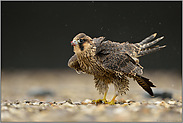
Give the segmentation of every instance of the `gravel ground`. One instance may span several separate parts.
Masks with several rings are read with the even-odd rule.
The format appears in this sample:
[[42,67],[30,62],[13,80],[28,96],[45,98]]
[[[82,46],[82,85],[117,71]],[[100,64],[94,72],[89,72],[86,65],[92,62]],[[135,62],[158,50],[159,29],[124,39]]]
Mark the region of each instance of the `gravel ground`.
[[[115,122],[113,121],[128,122],[182,122],[182,80],[181,75],[176,74],[175,72],[161,71],[145,71],[144,76],[150,78],[157,87],[153,90],[155,94],[154,98],[150,97],[137,83],[130,79],[130,91],[126,95],[120,96],[116,99],[116,105],[100,104],[93,104],[91,100],[102,98],[102,95],[99,95],[97,90],[94,87],[93,77],[89,75],[81,74],[79,75],[74,72],[76,71],[70,70],[22,70],[12,71],[2,70],[1,93],[1,121],[8,122],[33,122],[37,121],[41,122],[62,122],[64,121],[69,122],[78,121],[76,122],[85,121],[98,121],[102,122],[106,121]],[[109,100],[111,99],[114,93],[114,89],[111,84],[107,98]]]

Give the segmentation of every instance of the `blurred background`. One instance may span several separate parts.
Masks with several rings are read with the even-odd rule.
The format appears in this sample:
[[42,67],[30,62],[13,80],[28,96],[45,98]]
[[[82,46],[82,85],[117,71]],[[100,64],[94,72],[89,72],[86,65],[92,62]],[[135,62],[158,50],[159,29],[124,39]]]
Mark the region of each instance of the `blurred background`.
[[[182,50],[182,43],[181,39],[182,31],[182,2],[38,2],[34,1],[30,2],[9,2],[1,1],[2,33],[1,32],[2,45],[2,62],[1,66],[2,84],[2,99],[27,99],[31,97],[47,95],[48,99],[56,99],[60,100],[70,98],[78,101],[87,98],[100,98],[99,93],[95,90],[92,76],[83,74],[79,75],[72,69],[67,66],[67,63],[70,57],[74,54],[70,42],[76,34],[83,32],[92,37],[105,36],[108,40],[122,42],[127,41],[133,43],[139,42],[154,33],[158,33],[157,37],[165,36],[166,37],[157,44],[162,45],[167,45],[167,47],[159,51],[140,58],[140,64],[145,68],[144,72],[144,76],[149,77],[159,89],[165,88],[166,90],[173,89],[180,94],[181,90]],[[143,93],[146,93],[132,80],[131,91],[129,93],[133,94],[136,89]],[[110,95],[114,95],[112,91]]]

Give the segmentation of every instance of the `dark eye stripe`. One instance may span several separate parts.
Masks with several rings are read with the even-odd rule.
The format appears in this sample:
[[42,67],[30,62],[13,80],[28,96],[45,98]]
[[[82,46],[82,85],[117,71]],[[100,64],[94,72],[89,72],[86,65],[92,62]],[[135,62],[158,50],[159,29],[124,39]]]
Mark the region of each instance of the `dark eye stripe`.
[[79,46],[82,52],[84,49],[83,42],[78,44],[80,45]]
[[86,41],[83,39],[78,39],[79,46],[82,52],[84,49],[83,43]]

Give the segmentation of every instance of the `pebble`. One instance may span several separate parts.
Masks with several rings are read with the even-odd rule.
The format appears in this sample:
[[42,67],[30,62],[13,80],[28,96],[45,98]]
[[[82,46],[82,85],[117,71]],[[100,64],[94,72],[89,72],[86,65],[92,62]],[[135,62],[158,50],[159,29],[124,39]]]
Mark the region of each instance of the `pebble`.
[[9,106],[7,107],[12,106],[12,103],[9,102],[5,102],[0,105],[2,106]]
[[141,103],[143,105],[148,105],[148,101],[147,103],[144,99]]
[[91,104],[92,102],[93,101],[89,99],[85,99],[82,103],[81,101],[81,104]]
[[139,102],[133,102],[135,103],[131,103],[131,105],[140,106],[142,104]]
[[24,100],[24,103],[30,103],[32,101],[26,100]]
[[129,106],[129,104],[127,103],[122,104],[123,108],[125,106]]
[[160,106],[164,106],[165,108],[169,108],[171,106],[164,101],[161,101]]
[[71,108],[76,106],[72,104],[71,104],[67,102],[62,105],[63,106],[67,108]]
[[33,105],[38,106],[40,105],[40,102],[34,102]]
[[127,103],[131,101],[128,99],[123,101],[125,102],[123,103]]
[[58,105],[61,105],[67,102],[65,101],[61,101],[63,102],[57,102]]
[[16,108],[20,108],[20,105],[14,104],[11,105]]
[[44,106],[50,106],[50,104],[49,103],[45,103]]
[[173,105],[176,104],[176,101],[172,100],[169,100],[168,103],[169,104]]
[[161,101],[157,101],[153,103],[156,105],[160,105]]
[[65,101],[69,103],[72,104],[72,100],[71,99],[69,99],[67,100]]
[[81,105],[81,102],[73,102],[74,105]]
[[129,103],[135,103],[135,101],[131,100],[129,101],[127,102]]

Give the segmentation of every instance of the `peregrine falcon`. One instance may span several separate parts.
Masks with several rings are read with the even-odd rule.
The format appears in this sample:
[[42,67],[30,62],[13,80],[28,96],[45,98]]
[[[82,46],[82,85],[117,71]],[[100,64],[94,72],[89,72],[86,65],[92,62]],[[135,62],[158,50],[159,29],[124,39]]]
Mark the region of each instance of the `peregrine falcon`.
[[[162,46],[151,46],[159,41],[165,37],[160,37],[153,41],[152,40],[156,37],[157,33],[151,35],[143,40],[139,43],[134,43],[124,42],[122,43],[109,41],[104,39],[106,37],[92,38],[83,33],[80,33],[75,36],[71,42],[72,47],[73,46],[75,54],[69,59],[68,64],[69,68],[75,68],[76,72],[80,72],[90,74],[94,76],[95,86],[99,92],[99,93],[104,95],[103,99],[94,100],[95,103],[103,102],[109,104],[115,104],[115,98],[119,95],[125,94],[129,89],[129,82],[128,77],[133,79],[148,93],[153,97],[153,92],[151,87],[156,87],[149,79],[142,76],[143,72],[143,67],[139,63],[138,57],[154,52],[166,47],[166,45]],[[112,84],[110,83],[114,84],[115,94],[111,101],[109,102],[105,99],[109,88],[107,84]]]

